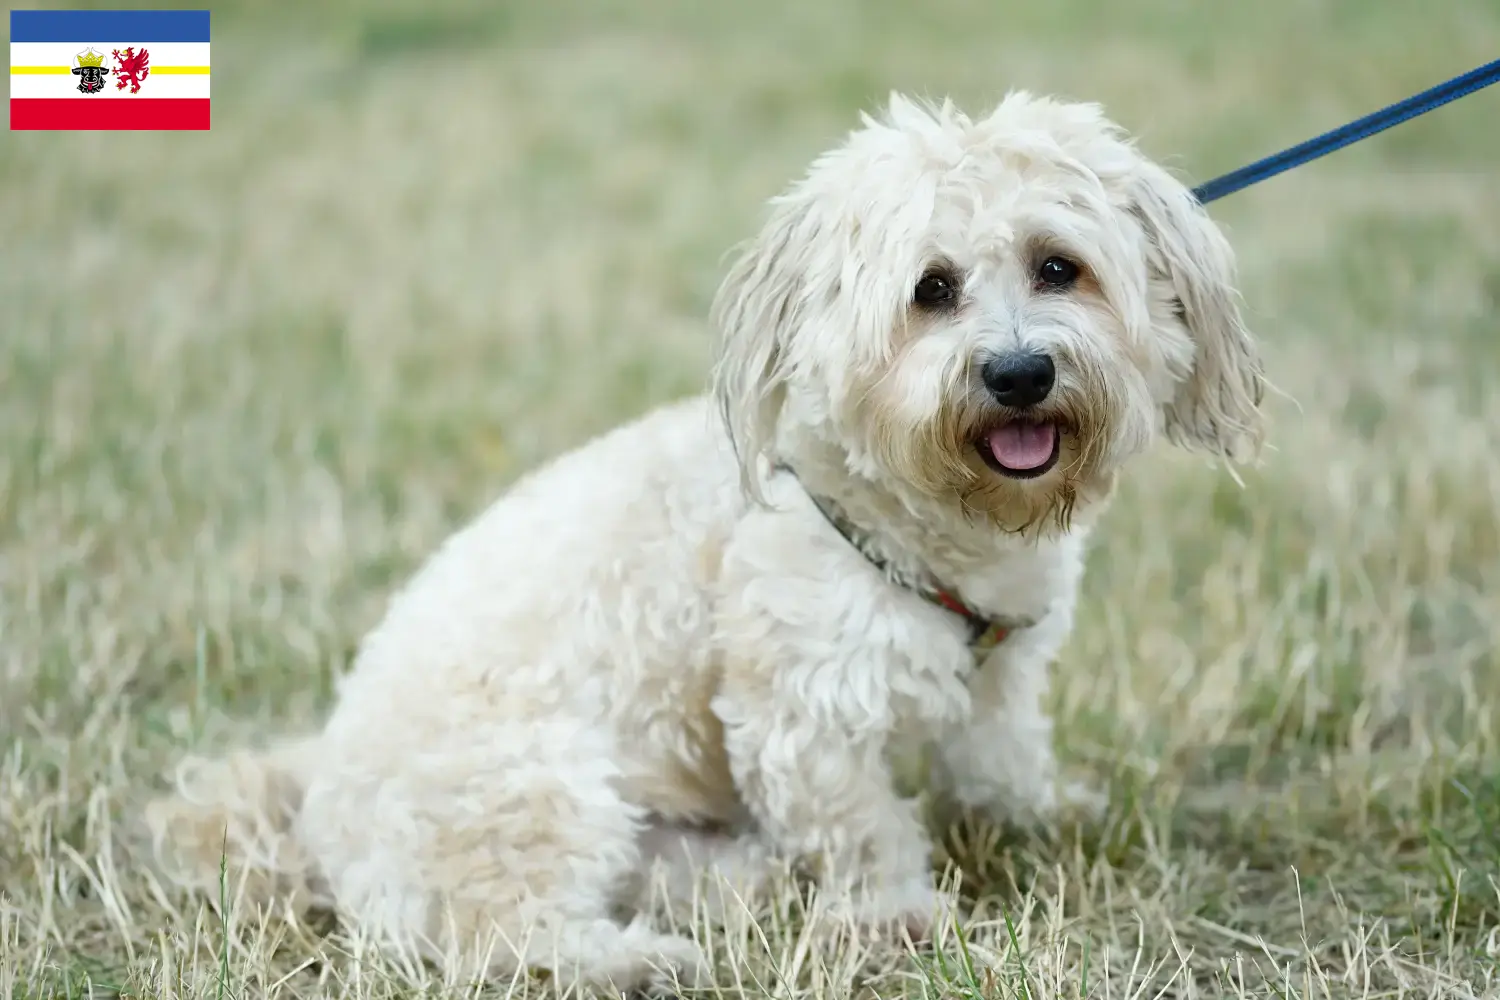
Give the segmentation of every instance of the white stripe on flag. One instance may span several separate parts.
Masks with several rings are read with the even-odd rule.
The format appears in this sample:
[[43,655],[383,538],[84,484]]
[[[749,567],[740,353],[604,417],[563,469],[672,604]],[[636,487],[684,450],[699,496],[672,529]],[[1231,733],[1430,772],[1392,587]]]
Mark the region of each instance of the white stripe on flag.
[[74,56],[90,48],[104,55],[106,65],[114,65],[112,53],[116,48],[122,51],[129,45],[139,52],[143,47],[148,51],[150,66],[206,66],[210,64],[210,42],[147,42],[100,39],[85,39],[78,42],[11,42],[10,63],[11,67],[48,65],[72,67]]
[[151,74],[142,82],[139,93],[132,93],[128,86],[122,90],[116,87],[112,77],[105,77],[105,89],[95,94],[84,94],[77,89],[79,79],[71,75],[33,75],[25,74],[10,76],[10,98],[75,98],[89,101],[138,100],[156,98],[210,98],[210,77],[206,75],[183,75]]

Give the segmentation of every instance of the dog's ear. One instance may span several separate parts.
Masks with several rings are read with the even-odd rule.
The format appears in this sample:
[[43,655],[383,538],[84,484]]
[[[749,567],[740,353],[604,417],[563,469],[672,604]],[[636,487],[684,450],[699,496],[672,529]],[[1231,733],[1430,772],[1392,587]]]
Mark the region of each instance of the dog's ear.
[[1263,437],[1264,419],[1260,409],[1265,383],[1258,349],[1242,317],[1235,282],[1234,254],[1227,240],[1189,189],[1158,165],[1141,158],[1131,178],[1131,208],[1143,225],[1149,242],[1148,266],[1172,287],[1178,315],[1194,341],[1192,368],[1166,409],[1166,437],[1176,445],[1202,449],[1231,461],[1245,460],[1258,451]]
[[720,339],[711,382],[712,395],[724,420],[741,468],[743,482],[753,499],[762,500],[757,471],[760,458],[773,447],[776,426],[785,395],[788,345],[795,328],[808,314],[808,291],[804,264],[797,256],[809,252],[818,226],[795,193],[772,201],[772,213],[759,234],[742,251],[727,273],[715,297],[711,315]]

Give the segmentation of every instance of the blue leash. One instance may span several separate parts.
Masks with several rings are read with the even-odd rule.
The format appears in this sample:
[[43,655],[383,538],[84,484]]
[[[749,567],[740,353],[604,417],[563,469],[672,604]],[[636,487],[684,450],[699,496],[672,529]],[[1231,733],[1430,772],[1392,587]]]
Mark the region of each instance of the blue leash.
[[1267,157],[1194,188],[1194,194],[1201,203],[1209,203],[1425,113],[1500,81],[1500,60],[1496,60],[1444,83],[1283,151]]

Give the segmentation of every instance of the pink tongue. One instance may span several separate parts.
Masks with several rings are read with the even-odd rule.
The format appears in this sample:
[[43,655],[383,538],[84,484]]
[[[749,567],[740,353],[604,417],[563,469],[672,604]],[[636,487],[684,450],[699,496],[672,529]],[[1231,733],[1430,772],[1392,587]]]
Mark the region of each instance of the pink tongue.
[[1055,446],[1057,433],[1055,425],[1050,423],[1036,424],[1012,423],[991,432],[988,439],[988,444],[997,463],[1006,468],[1021,471],[1034,469],[1045,464],[1051,456]]

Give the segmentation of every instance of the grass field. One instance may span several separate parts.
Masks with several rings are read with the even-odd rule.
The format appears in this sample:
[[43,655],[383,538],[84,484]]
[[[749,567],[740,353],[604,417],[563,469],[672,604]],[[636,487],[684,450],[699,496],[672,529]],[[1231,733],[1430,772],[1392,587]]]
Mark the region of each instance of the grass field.
[[[1500,8],[1492,1],[1267,0],[1229,5],[1158,0],[702,3],[683,0],[241,3],[214,6],[214,127],[210,133],[10,134],[0,142],[0,912],[0,998],[98,995],[228,997],[403,996],[443,986],[431,969],[400,975],[339,929],[162,891],[132,857],[137,804],[175,755],[314,722],[361,635],[422,556],[524,469],[649,406],[698,389],[709,357],[705,313],[728,247],[753,231],[765,200],[895,87],[979,108],[1013,85],[1102,101],[1150,152],[1200,181],[1500,54]],[[1214,206],[1241,254],[1244,291],[1276,385],[1271,453],[1244,482],[1164,450],[1133,470],[1097,544],[1077,631],[1057,667],[1054,701],[1065,763],[1111,793],[1105,821],[1029,839],[969,828],[946,839],[977,909],[963,934],[927,951],[809,949],[789,921],[717,940],[723,993],[801,997],[1497,996],[1500,988],[1500,393],[1500,97],[1495,89]]]

